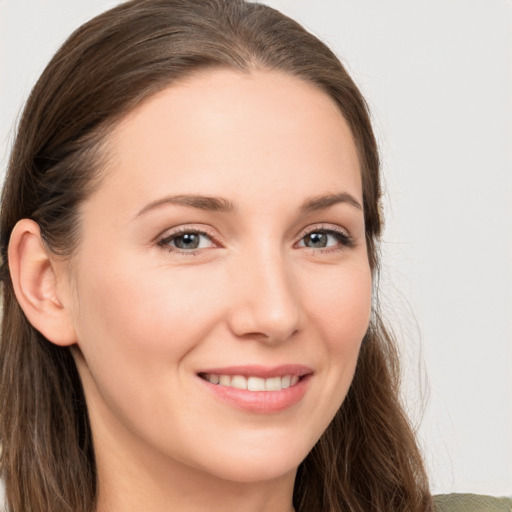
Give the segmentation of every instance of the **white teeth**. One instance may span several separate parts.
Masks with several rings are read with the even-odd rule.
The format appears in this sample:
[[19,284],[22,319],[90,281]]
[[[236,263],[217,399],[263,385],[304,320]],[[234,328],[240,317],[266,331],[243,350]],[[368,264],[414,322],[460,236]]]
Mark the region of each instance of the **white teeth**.
[[231,382],[231,377],[228,375],[220,375],[219,378],[219,384],[223,386],[230,386]]
[[236,375],[232,377],[230,386],[234,388],[241,389],[247,389],[247,380],[245,377]]
[[208,374],[202,374],[204,379],[213,384],[252,391],[277,391],[291,387],[297,384],[299,380],[298,375],[288,375],[281,377],[263,378],[251,376],[246,378],[245,376],[238,375],[232,376],[228,375]]
[[268,391],[277,391],[281,389],[282,389],[281,381],[281,377],[276,377],[272,378],[269,378],[265,380],[265,390]]
[[247,383],[247,389],[251,391],[264,391],[265,389],[265,379],[256,377],[249,377]]

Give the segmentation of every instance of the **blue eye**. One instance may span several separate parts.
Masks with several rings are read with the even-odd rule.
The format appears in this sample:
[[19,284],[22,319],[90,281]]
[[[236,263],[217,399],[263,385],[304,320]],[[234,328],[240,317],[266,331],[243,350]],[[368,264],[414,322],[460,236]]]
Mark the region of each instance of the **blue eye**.
[[209,236],[203,232],[190,230],[171,234],[172,235],[167,236],[158,242],[161,247],[165,247],[171,250],[176,249],[180,251],[191,251],[199,249],[208,248],[214,246],[214,244]]
[[348,234],[347,234],[333,230],[318,229],[307,234],[299,241],[299,247],[305,247],[313,249],[321,249],[332,248],[338,246],[349,246],[351,243],[351,239]]

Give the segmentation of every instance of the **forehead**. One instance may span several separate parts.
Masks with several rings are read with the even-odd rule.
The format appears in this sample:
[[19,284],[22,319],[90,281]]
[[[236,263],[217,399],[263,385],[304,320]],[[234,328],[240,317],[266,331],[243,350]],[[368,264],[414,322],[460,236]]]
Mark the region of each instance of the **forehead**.
[[300,79],[280,73],[259,71],[244,73],[223,69],[203,71],[174,84],[152,97],[125,117],[114,130],[109,139],[110,159],[106,180],[111,189],[134,188],[138,198],[148,201],[155,199],[155,182],[163,193],[196,193],[242,197],[245,190],[263,196],[271,189],[279,188],[284,192],[290,192],[290,185],[315,193],[337,192],[342,188],[361,198],[361,180],[357,153],[350,130],[334,101],[318,88]]

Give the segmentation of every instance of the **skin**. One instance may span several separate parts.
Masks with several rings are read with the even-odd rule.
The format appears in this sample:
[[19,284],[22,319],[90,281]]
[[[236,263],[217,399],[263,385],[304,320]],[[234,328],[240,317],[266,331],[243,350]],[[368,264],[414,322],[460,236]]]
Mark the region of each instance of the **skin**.
[[[101,184],[81,207],[82,236],[72,262],[51,261],[56,296],[63,327],[47,337],[56,343],[72,345],[88,403],[97,459],[99,487],[98,511],[205,511],[214,503],[217,511],[282,512],[291,510],[295,471],[327,426],[346,395],[354,373],[360,345],[368,325],[371,306],[371,278],[364,233],[361,181],[359,162],[350,130],[333,101],[314,86],[280,73],[257,71],[247,74],[226,70],[209,70],[175,84],[144,103],[120,122],[108,140],[109,158]],[[305,394],[299,402],[279,412],[257,413],[238,408],[211,394],[197,374],[201,369],[249,364],[263,365],[302,364],[311,370]],[[161,200],[176,195],[219,197],[233,204],[231,211],[215,211]],[[176,230],[204,233],[196,250],[177,248]],[[299,207],[314,198],[343,194],[353,198],[304,210]],[[23,246],[30,248],[38,233],[27,224]],[[311,246],[310,233],[322,234],[326,247]],[[52,279],[47,277],[45,291],[50,297]],[[15,236],[23,239],[23,225]]]

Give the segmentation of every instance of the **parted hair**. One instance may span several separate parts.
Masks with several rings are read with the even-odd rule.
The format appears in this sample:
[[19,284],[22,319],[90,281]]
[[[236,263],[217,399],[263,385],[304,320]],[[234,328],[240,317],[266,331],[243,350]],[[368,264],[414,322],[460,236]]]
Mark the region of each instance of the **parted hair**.
[[296,512],[429,512],[433,510],[427,479],[412,427],[402,409],[399,394],[399,369],[396,348],[382,321],[377,298],[381,220],[379,213],[381,194],[378,151],[365,100],[337,57],[328,47],[294,21],[268,6],[239,0],[131,0],[107,11],[76,30],[53,57],[32,91],[19,122],[2,195],[0,237],[3,314],[0,347],[0,468],[9,512],[94,512],[96,504],[97,488],[94,447],[82,385],[69,348],[52,344],[31,326],[15,298],[6,255],[11,232],[19,219],[28,218],[38,223],[47,251],[69,258],[77,248],[81,233],[79,207],[101,180],[106,136],[128,112],[172,83],[205,68],[230,68],[246,74],[259,69],[284,73],[313,84],[332,98],[349,125],[358,151],[362,178],[366,239],[374,283],[372,319],[362,345],[352,385],[333,421],[298,469],[293,499]]

